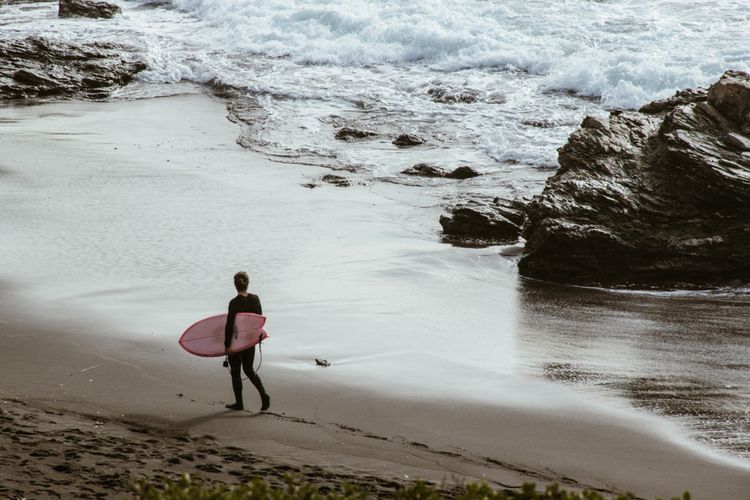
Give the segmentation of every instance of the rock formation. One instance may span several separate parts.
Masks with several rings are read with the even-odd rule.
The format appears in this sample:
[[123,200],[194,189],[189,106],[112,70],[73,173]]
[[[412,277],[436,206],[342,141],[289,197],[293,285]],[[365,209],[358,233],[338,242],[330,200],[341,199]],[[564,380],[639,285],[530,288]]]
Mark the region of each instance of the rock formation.
[[419,145],[425,142],[422,138],[412,134],[405,133],[400,135],[391,143],[399,147],[409,147]]
[[325,174],[320,180],[324,182],[339,187],[347,187],[351,185],[351,182],[346,178],[342,176],[331,174]]
[[335,135],[336,139],[345,141],[350,142],[369,138],[377,136],[377,133],[370,131],[357,129],[349,127],[343,127],[337,131]]
[[71,17],[106,18],[112,18],[115,14],[122,13],[119,6],[107,2],[92,0],[59,0],[58,11],[58,17],[64,18]]
[[468,246],[472,247],[514,243],[518,241],[524,222],[524,201],[510,201],[496,198],[490,203],[483,203],[478,200],[460,204],[452,208],[449,216],[441,216],[439,221],[443,229],[443,241],[461,246]]
[[529,204],[524,235],[528,242],[518,269],[524,276],[565,283],[644,287],[696,287],[750,284],[750,74],[728,71],[707,91],[681,91],[670,99],[649,104],[638,111],[613,111],[606,120],[588,116],[559,151],[560,169],[547,182],[543,192]]
[[55,41],[42,37],[31,37],[23,39],[0,42],[0,99],[14,99],[53,96],[98,99],[107,97],[114,86],[124,85],[130,81],[134,75],[146,67],[145,62],[127,56],[127,52],[123,47],[116,44],[99,42],[76,44]]
[[450,172],[429,163],[418,163],[400,173],[405,175],[426,177],[435,178],[449,178],[462,180],[482,175],[472,168],[467,166],[458,167]]

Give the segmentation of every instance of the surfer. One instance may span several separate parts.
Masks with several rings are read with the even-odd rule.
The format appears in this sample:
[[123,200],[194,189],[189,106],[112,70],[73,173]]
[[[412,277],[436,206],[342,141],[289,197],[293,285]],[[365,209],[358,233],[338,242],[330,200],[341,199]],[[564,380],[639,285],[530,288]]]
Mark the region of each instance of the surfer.
[[246,272],[239,272],[234,275],[234,284],[238,294],[229,302],[227,320],[225,330],[225,350],[229,361],[232,384],[236,402],[225,406],[232,410],[240,410],[244,409],[243,401],[241,372],[243,371],[258,391],[261,398],[261,411],[266,411],[270,406],[270,398],[266,392],[260,378],[253,367],[255,352],[255,346],[239,352],[234,353],[230,349],[236,314],[240,312],[262,314],[261,304],[258,295],[248,293],[249,277]]

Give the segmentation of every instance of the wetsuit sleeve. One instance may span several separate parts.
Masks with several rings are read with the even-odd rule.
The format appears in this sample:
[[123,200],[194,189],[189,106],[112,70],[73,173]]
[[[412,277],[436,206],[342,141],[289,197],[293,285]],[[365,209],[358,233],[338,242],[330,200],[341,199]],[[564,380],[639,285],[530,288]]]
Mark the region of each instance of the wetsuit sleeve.
[[258,313],[256,314],[262,315],[262,309],[260,299],[258,296],[257,303]]
[[229,302],[227,318],[225,329],[225,340],[224,342],[225,348],[229,348],[231,344],[232,336],[234,331],[234,327],[235,319],[237,311],[232,301]]

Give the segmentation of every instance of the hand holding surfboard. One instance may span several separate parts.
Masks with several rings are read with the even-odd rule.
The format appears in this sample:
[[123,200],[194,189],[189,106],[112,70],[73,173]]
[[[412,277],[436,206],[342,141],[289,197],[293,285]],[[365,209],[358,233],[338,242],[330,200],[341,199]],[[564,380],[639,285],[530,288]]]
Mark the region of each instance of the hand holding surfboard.
[[[218,357],[226,355],[224,345],[225,335],[224,331],[228,314],[220,314],[203,319],[190,326],[182,335],[179,340],[179,344],[188,352],[195,355],[205,357]],[[266,339],[268,335],[263,328],[267,317],[252,313],[237,313],[235,320],[235,329],[230,347],[233,352],[239,352],[249,348]]]

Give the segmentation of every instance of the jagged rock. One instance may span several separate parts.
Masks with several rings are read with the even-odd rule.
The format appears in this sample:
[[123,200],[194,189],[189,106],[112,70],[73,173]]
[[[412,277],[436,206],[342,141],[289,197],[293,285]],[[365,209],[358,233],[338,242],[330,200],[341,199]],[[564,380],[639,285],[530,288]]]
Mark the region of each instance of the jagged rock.
[[347,187],[351,185],[350,181],[344,177],[336,175],[331,174],[327,174],[320,179],[324,182],[334,185],[338,187]]
[[462,103],[474,103],[478,98],[479,92],[473,89],[448,89],[441,87],[433,87],[428,90],[427,93],[434,102],[447,104]]
[[441,168],[431,164],[425,163],[418,163],[400,173],[412,176],[418,176],[436,178],[441,178],[446,176],[447,172]]
[[705,101],[707,98],[707,89],[688,89],[677,91],[674,96],[661,100],[654,101],[643,106],[639,110],[640,112],[650,114],[656,114],[665,112],[673,109],[678,106],[688,104],[694,102]]
[[345,141],[350,142],[354,141],[368,138],[373,137],[377,135],[377,133],[365,130],[361,130],[348,127],[344,127],[339,129],[335,135],[336,139]]
[[104,1],[88,0],[59,0],[58,13],[58,17],[64,18],[71,17],[103,18],[105,19],[112,18],[115,14],[122,13],[119,6]]
[[408,147],[422,144],[425,142],[424,139],[412,134],[407,134],[405,133],[398,136],[392,143],[399,147]]
[[472,168],[467,166],[459,167],[452,171],[448,172],[441,168],[431,164],[425,163],[419,163],[401,172],[403,174],[413,176],[418,176],[436,178],[467,179],[481,175]]
[[[700,287],[750,283],[750,119],[750,74],[728,71],[708,92],[678,93],[675,104],[646,107],[650,113],[615,111],[605,120],[588,117],[559,151],[560,170],[547,181],[544,191],[529,204],[524,234],[527,244],[519,268],[521,275],[558,282],[613,286]],[[661,114],[652,114],[654,109],[661,109]]]
[[55,41],[42,37],[30,37],[23,39],[8,41],[0,41],[0,99],[13,99],[52,96],[98,99],[107,97],[113,87],[126,84],[140,71],[146,68],[146,64],[130,54],[123,46],[111,43],[99,42],[77,44]]
[[472,246],[470,247],[516,243],[520,236],[524,222],[525,202],[518,200],[510,201],[496,198],[490,203],[475,201],[460,204],[452,208],[449,216],[443,215],[439,221],[443,229],[443,241],[461,246]]

